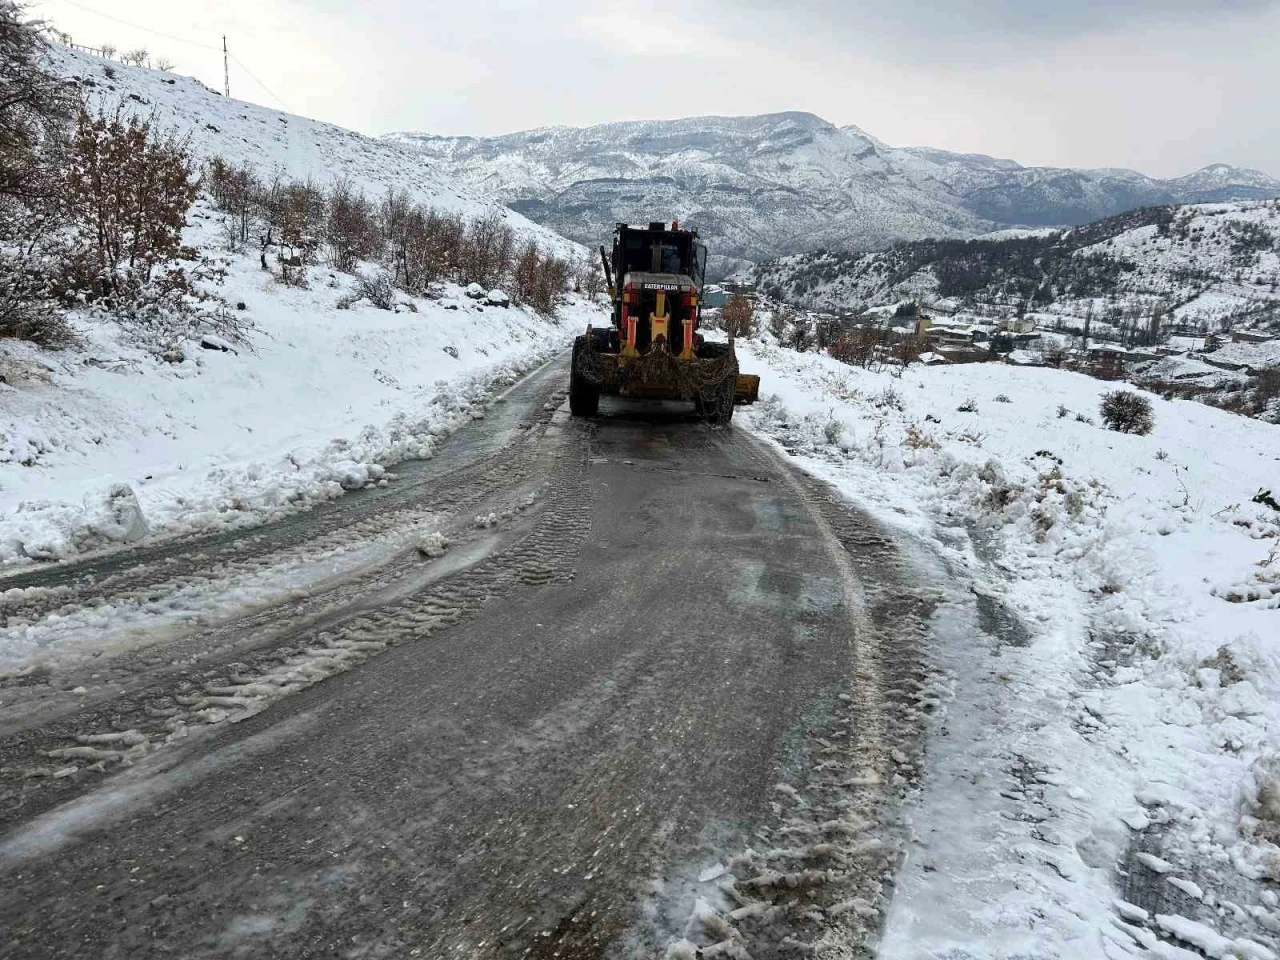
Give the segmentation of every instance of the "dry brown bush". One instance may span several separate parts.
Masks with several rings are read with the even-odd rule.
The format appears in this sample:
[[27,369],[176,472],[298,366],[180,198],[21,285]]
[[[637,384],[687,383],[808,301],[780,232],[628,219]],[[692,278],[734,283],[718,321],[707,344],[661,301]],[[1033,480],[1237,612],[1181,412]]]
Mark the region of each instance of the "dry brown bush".
[[146,283],[155,267],[178,257],[186,212],[195,198],[197,189],[188,143],[174,133],[157,130],[151,120],[125,114],[122,107],[110,112],[81,110],[67,153],[62,200],[68,216],[89,251],[93,274],[76,281],[99,295],[119,295]]
[[750,300],[739,292],[730,296],[725,306],[721,310],[721,321],[725,331],[731,338],[743,338],[750,337],[754,332],[754,309]]

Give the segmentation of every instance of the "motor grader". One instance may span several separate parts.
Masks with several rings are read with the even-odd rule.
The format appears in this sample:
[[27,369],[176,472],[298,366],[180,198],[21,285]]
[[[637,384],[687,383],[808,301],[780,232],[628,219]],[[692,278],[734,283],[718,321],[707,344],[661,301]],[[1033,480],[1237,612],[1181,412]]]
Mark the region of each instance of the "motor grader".
[[612,328],[589,328],[573,345],[569,395],[571,413],[575,416],[595,416],[601,394],[632,398],[690,401],[707,421],[723,423],[731,419],[736,403],[753,403],[758,396],[759,376],[740,374],[733,339],[723,342],[707,342],[698,330],[707,251],[694,230],[681,230],[678,223],[652,222],[645,228],[616,223],[611,258],[602,246],[599,250],[612,304]]

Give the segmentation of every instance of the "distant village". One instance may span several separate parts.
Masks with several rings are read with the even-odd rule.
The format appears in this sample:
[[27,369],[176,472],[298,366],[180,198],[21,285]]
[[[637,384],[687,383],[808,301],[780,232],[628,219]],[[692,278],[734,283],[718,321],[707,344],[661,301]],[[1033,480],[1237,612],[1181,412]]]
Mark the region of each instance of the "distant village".
[[[1244,413],[1280,419],[1280,334],[1260,329],[1238,329],[1214,334],[1155,315],[1139,326],[1133,320],[1120,324],[1104,319],[1031,311],[1018,307],[992,306],[979,315],[950,300],[937,298],[924,305],[909,301],[871,308],[853,316],[790,308],[761,295],[751,284],[708,285],[703,300],[708,307],[722,306],[734,293],[746,296],[762,319],[778,308],[794,311],[794,322],[813,332],[812,344],[854,365],[918,363],[932,365],[997,362],[1026,367],[1050,367],[1073,370],[1104,380],[1127,380],[1166,395],[1200,399]],[[1261,394],[1265,409],[1246,409]]]

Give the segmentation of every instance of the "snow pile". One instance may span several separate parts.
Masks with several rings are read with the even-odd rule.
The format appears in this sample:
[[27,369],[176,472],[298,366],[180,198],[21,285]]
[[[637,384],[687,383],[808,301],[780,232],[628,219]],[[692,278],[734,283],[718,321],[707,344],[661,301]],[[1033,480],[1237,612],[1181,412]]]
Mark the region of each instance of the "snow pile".
[[1234,957],[1274,956],[1280,917],[1270,883],[1279,880],[1280,658],[1276,576],[1280,563],[1280,512],[1253,497],[1280,484],[1280,428],[1184,401],[1153,400],[1156,428],[1146,437],[1112,433],[1099,425],[1098,400],[1115,386],[1064,371],[988,364],[912,369],[901,376],[857,370],[821,356],[741,343],[742,368],[762,374],[763,399],[744,422],[943,560],[949,579],[967,586],[943,603],[934,622],[936,667],[957,677],[956,698],[937,727],[925,784],[914,813],[916,840],[902,873],[882,952],[883,957],[1182,957],[1187,944]]

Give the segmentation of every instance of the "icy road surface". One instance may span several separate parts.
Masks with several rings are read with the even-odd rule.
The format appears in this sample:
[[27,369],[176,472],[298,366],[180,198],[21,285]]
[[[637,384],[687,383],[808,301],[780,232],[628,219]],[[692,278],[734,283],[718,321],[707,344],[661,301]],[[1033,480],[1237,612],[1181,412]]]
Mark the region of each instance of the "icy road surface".
[[51,653],[42,667],[0,681],[0,929],[5,957],[598,957],[665,956],[793,956],[820,943],[840,956],[865,956],[879,929],[900,847],[895,811],[918,771],[922,722],[944,694],[924,667],[920,648],[933,605],[919,560],[833,492],[739,429],[711,428],[677,411],[607,403],[592,422],[573,421],[563,410],[564,360],[531,375],[425,462],[400,464],[395,481],[258,530],[158,545],[0,580],[5,628],[31,631]]

